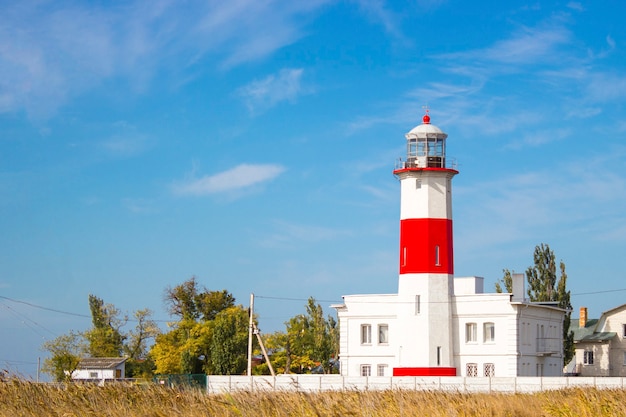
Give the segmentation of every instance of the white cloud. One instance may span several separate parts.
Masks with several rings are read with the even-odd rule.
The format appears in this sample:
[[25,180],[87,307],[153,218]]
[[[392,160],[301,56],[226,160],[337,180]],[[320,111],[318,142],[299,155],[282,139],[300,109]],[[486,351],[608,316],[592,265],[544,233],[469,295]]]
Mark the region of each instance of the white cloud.
[[263,79],[254,81],[243,87],[237,90],[238,95],[243,98],[251,112],[258,112],[272,107],[282,101],[292,101],[302,94],[307,92],[301,87],[301,80],[304,69],[283,69],[277,74],[270,75]]
[[615,100],[622,100],[626,95],[626,77],[620,74],[608,73],[597,73],[591,75],[587,89],[587,97],[596,102],[603,102]]
[[443,58],[475,60],[479,62],[491,61],[507,64],[524,65],[547,61],[558,62],[559,58],[555,51],[558,46],[569,43],[571,38],[571,32],[555,21],[548,24],[534,28],[524,27],[508,39],[502,40],[487,48],[457,53],[442,55]]
[[261,241],[261,245],[265,247],[288,247],[293,248],[293,244],[298,244],[303,242],[314,243],[332,240],[342,236],[350,236],[350,231],[321,226],[314,226],[290,223],[283,221],[275,221],[275,233],[265,236]]
[[216,174],[199,178],[194,178],[174,185],[173,188],[174,193],[180,195],[193,195],[197,196],[220,193],[243,189],[255,185],[273,180],[286,170],[283,166],[271,164],[241,164],[229,170]]
[[309,13],[323,6],[328,0],[284,3],[275,1],[235,0],[226,2],[210,1],[191,1],[182,8],[178,2],[166,0],[145,3],[138,0],[118,7],[103,8],[94,3],[18,2],[4,7],[0,19],[0,112],[26,111],[33,119],[47,119],[71,98],[97,87],[104,81],[114,79],[127,82],[130,91],[143,91],[158,71],[186,80],[191,72],[197,77],[198,69],[189,70],[195,63],[208,57],[216,68],[228,68],[262,58],[299,39],[303,35],[302,27],[307,24]]

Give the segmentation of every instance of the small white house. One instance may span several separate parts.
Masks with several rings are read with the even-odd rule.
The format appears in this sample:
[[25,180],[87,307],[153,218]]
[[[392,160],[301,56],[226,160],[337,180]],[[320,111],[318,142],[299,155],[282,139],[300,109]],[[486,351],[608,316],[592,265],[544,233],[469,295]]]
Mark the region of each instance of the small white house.
[[125,378],[125,363],[128,358],[113,357],[115,358],[82,358],[79,363],[76,370],[72,374],[72,380],[78,381],[103,383],[108,381],[121,379]]
[[580,307],[580,316],[578,320],[572,319],[570,330],[574,332],[575,356],[567,367],[566,372],[581,376],[605,376],[626,377],[626,303],[602,313],[599,319],[587,319],[587,307]]
[[452,179],[458,172],[446,157],[446,134],[431,123],[427,113],[422,123],[407,133],[407,156],[405,161],[399,160],[393,173],[400,181],[400,238],[398,294],[344,295],[344,304],[334,305],[338,313],[340,336],[340,362],[342,376],[561,376],[563,367],[562,350],[562,326],[565,312],[553,303],[530,303],[525,295],[523,274],[513,274],[513,294],[484,294],[482,277],[455,278],[453,256],[452,197]]

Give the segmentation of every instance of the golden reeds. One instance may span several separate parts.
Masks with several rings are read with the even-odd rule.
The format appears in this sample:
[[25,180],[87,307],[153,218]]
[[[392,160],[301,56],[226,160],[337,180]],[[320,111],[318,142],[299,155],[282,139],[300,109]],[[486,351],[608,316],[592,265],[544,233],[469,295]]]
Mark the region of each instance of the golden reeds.
[[0,382],[0,417],[48,416],[69,417],[108,416],[127,417],[231,416],[246,417],[311,416],[315,417],[342,416],[390,417],[397,416],[489,416],[495,417],[552,416],[626,416],[626,390],[569,389],[528,394],[467,393],[397,390],[375,391],[332,391],[317,393],[276,391],[239,392],[210,395],[199,389],[178,390],[150,384],[142,385],[110,384],[102,387],[88,384],[69,384],[65,385],[41,384],[16,379]]

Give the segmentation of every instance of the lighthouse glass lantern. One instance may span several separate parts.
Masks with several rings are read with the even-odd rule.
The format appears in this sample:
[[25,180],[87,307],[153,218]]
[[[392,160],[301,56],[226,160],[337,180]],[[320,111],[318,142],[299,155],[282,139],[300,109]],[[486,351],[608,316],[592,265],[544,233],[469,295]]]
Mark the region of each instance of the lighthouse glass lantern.
[[423,118],[422,128],[418,129],[414,129],[406,134],[407,142],[407,160],[404,168],[445,168],[445,141],[448,136],[436,127],[430,124],[430,118],[427,113]]

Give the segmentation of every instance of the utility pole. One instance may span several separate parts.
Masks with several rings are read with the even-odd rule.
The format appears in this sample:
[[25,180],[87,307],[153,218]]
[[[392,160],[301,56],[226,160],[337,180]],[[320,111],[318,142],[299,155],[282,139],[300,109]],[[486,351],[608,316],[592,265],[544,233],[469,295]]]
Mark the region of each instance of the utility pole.
[[248,354],[247,373],[248,377],[252,375],[251,370],[252,372],[252,349],[253,345],[254,325],[253,317],[254,311],[254,295],[252,292],[250,295],[249,319],[249,323],[248,346]]
[[261,337],[260,335],[260,331],[253,322],[253,330],[256,335],[263,354],[269,369],[272,376],[273,377],[275,377],[275,373],[263,342]]

